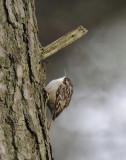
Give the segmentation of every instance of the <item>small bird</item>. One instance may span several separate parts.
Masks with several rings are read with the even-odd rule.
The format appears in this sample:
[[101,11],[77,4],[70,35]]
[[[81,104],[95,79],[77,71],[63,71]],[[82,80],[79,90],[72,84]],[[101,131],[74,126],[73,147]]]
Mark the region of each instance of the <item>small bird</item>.
[[46,89],[48,90],[49,96],[48,106],[52,116],[52,121],[51,119],[50,123],[48,127],[48,131],[52,125],[53,121],[57,118],[64,109],[67,108],[70,102],[73,92],[73,85],[71,81],[68,77],[64,76],[64,77],[57,79],[53,80],[47,85]]

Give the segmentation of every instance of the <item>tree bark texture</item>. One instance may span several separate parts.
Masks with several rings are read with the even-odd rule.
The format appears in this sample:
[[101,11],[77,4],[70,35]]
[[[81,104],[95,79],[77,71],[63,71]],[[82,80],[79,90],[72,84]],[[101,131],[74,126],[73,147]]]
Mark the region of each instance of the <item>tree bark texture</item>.
[[42,48],[38,40],[38,31],[35,13],[35,7],[34,0],[0,0],[0,160],[52,160],[51,149],[49,139],[47,132],[47,126],[46,109],[48,97],[47,93],[44,87],[45,83],[46,76],[45,71],[45,66],[41,52]]

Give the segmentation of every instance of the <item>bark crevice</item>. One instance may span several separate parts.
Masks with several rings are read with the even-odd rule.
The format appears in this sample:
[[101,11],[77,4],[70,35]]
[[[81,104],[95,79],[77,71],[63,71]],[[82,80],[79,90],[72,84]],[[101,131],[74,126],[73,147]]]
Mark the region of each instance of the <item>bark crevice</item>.
[[40,151],[39,143],[38,138],[36,133],[31,129],[30,124],[27,118],[26,117],[25,115],[24,119],[25,117],[25,121],[26,127],[30,133],[33,138],[34,138],[36,146],[37,151],[40,158],[40,160],[42,160],[41,154]]
[[11,131],[11,133],[12,143],[11,143],[14,149],[14,155],[13,156],[15,160],[19,160],[17,155],[18,153],[18,147],[16,146],[15,137],[16,137],[15,130],[15,125],[13,121],[10,117],[7,117],[7,118],[6,122],[10,125]]

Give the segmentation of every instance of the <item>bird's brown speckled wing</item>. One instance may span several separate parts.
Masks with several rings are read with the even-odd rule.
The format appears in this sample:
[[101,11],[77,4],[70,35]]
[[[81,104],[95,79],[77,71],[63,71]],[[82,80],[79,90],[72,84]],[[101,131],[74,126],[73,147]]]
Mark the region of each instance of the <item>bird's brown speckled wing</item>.
[[56,94],[56,98],[55,109],[53,115],[53,120],[58,116],[59,116],[62,111],[67,107],[68,107],[69,103],[70,103],[71,97],[73,93],[73,87],[72,83],[69,78],[65,77],[63,82],[59,87],[57,90]]

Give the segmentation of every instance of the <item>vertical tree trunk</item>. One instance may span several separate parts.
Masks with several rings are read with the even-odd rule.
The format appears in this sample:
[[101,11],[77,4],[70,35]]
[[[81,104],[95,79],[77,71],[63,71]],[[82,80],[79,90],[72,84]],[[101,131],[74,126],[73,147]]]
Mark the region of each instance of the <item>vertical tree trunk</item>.
[[38,40],[38,35],[37,21],[36,23],[34,0],[0,0],[0,160],[49,160],[53,159],[51,153],[50,144],[47,132],[46,104],[48,98],[46,90],[44,88],[46,75],[45,74],[45,66],[42,60],[42,55],[41,51],[42,49]]

